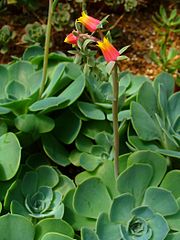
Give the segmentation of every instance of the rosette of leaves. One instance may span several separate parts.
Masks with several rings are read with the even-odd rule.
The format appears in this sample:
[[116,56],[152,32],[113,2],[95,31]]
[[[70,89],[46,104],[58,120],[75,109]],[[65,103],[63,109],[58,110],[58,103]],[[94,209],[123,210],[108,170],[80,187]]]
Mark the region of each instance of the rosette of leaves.
[[19,115],[27,112],[28,106],[29,105],[34,101],[35,101],[38,95],[38,90],[41,82],[42,72],[43,71],[40,71],[36,72],[33,65],[29,62],[25,61],[19,61],[15,62],[10,65],[1,65],[0,68],[1,77],[0,78],[2,79],[1,83],[2,85],[0,93],[0,104],[2,108],[1,113],[5,114],[10,112],[11,110],[15,115]]
[[10,42],[15,36],[15,32],[11,30],[10,26],[6,25],[4,25],[0,30],[0,50],[1,54],[5,54],[8,50],[8,46]]
[[77,150],[72,151],[69,158],[70,160],[74,165],[83,167],[85,170],[89,171],[93,171],[101,164],[106,160],[113,160],[113,154],[112,150],[113,138],[112,133],[106,132],[107,131],[103,131],[98,133],[92,138],[80,134],[75,141],[76,146]]
[[46,25],[40,24],[39,22],[35,22],[32,24],[27,24],[25,28],[25,33],[22,38],[22,41],[30,45],[36,44],[37,45],[44,46],[46,33]]
[[[178,181],[180,178],[180,170],[175,170],[171,171],[164,176],[167,166],[165,158],[156,153],[148,151],[140,151],[129,155],[127,162],[128,168],[121,172],[116,181],[113,177],[113,173],[108,173],[108,168],[105,172],[105,167],[94,174],[85,172],[80,174],[76,179],[78,185],[76,191],[72,194],[73,200],[72,206],[69,203],[70,194],[65,200],[65,204],[67,211],[65,215],[65,219],[71,216],[73,207],[77,215],[75,217],[76,221],[85,218],[84,225],[81,221],[82,233],[82,239],[86,240],[91,239],[95,240],[114,239],[157,239],[162,240],[175,235],[179,234],[180,228],[179,224],[180,214],[179,198],[180,194],[178,186]],[[111,183],[106,179],[114,179]],[[109,172],[112,170],[109,167]]]
[[[177,76],[178,77],[178,72],[180,63],[179,54],[180,54],[178,50],[173,44],[173,42],[172,35],[176,33],[180,32],[179,28],[180,22],[180,18],[178,14],[176,9],[171,10],[170,15],[163,6],[160,6],[159,13],[156,13],[154,17],[153,15],[153,20],[154,20],[156,24],[156,28],[155,29],[157,32],[159,36],[158,43],[160,48],[159,53],[152,51],[150,55],[153,61],[159,66],[160,66],[163,71],[166,71],[170,73],[176,73]],[[178,79],[177,77],[176,83],[179,85]]]
[[72,25],[74,24],[70,23],[71,15],[73,11],[73,10],[70,5],[69,3],[58,3],[57,8],[56,6],[56,11],[53,12],[52,20],[52,24],[56,30],[57,31],[62,31],[67,24],[71,26],[71,25],[74,26]]
[[35,218],[39,219],[43,218],[48,217],[62,218],[64,211],[64,206],[62,202],[62,196],[61,192],[54,189],[58,186],[59,180],[59,173],[53,168],[49,166],[43,165],[36,169],[31,171],[26,172],[22,180],[16,179],[8,189],[5,197],[4,204],[5,209],[8,209],[10,207],[11,214],[17,214],[22,215],[29,218]]
[[128,134],[129,146],[132,150],[141,149],[150,149],[165,155],[176,158],[180,158],[180,107],[179,109],[180,101],[180,96],[179,92],[174,93],[174,79],[170,74],[162,73],[157,76],[153,83],[147,82],[144,83],[139,90],[137,97],[136,102],[132,102],[130,107],[131,113],[131,120],[134,131],[130,127]]

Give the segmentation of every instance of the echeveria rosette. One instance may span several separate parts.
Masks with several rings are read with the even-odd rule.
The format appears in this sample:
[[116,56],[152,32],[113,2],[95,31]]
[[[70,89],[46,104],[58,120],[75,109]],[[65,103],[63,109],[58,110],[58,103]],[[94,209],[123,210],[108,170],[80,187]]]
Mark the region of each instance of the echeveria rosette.
[[[179,212],[180,210],[177,199],[180,198],[178,194],[175,196],[173,191],[158,186],[159,184],[159,179],[155,185],[155,179],[158,179],[153,174],[154,166],[149,164],[141,163],[136,163],[128,168],[120,174],[117,180],[117,186],[118,192],[114,199],[110,196],[103,186],[102,180],[92,177],[84,181],[78,186],[78,190],[76,190],[74,197],[74,206],[76,210],[80,215],[90,217],[94,219],[97,218],[96,225],[93,240],[101,240],[110,239],[114,240],[118,239],[129,240],[163,240],[173,231],[179,232],[178,224],[173,225],[173,222],[180,220]],[[95,198],[88,195],[88,202],[87,199],[82,200],[83,193],[86,186],[97,188],[97,191],[101,191],[103,196],[98,196],[98,202]],[[85,236],[86,230],[82,230],[83,240],[89,240]],[[96,190],[94,190],[93,195],[95,195]],[[103,202],[106,205],[99,204]]]
[[[143,239],[147,240],[152,239],[157,239],[161,240],[165,239],[170,229],[166,220],[162,213],[154,210],[152,206],[148,205],[142,205],[138,207],[135,207],[135,199],[131,194],[127,193],[115,198],[111,207],[110,216],[110,221],[116,224],[120,224],[120,231],[123,239],[132,240],[136,240]],[[169,196],[167,200],[171,201],[172,206],[172,215],[179,210],[177,206],[174,198],[169,198]],[[169,191],[163,190],[164,191],[169,195]],[[156,192],[160,189],[154,188]]]
[[[70,156],[70,160],[72,163],[82,167],[83,168],[88,171],[93,171],[106,160],[111,160],[113,159],[112,155],[112,134],[109,133],[105,131],[97,133],[92,139],[88,137],[90,136],[80,135],[78,136],[75,142],[77,149],[77,151],[73,151]],[[86,125],[87,127],[87,122]],[[93,139],[94,141],[91,140]]]
[[12,185],[8,191],[6,196],[5,207],[7,207],[10,203],[10,209],[12,214],[18,214],[39,219],[42,218],[49,217],[62,218],[64,211],[64,206],[62,202],[62,195],[60,191],[56,191],[55,188],[59,182],[59,175],[57,171],[51,167],[47,166],[39,166],[36,170],[27,172],[23,177],[22,181],[18,180],[14,183]]

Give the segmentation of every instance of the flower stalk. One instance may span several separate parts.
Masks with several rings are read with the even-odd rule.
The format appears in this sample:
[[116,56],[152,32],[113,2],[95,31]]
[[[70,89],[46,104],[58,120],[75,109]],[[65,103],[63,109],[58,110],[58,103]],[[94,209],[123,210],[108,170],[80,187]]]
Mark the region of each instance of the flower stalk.
[[46,33],[45,45],[43,66],[43,71],[42,82],[39,91],[39,97],[40,99],[44,90],[47,78],[47,73],[48,61],[48,57],[50,44],[51,28],[52,18],[53,12],[55,8],[58,1],[59,0],[49,0],[49,6],[48,15],[48,19]]
[[118,72],[118,68],[117,63],[115,63],[113,68],[112,71],[113,90],[113,101],[112,105],[113,123],[114,147],[114,169],[115,177],[118,177],[119,171],[119,134],[118,127],[119,129],[118,120],[118,101],[119,89]]

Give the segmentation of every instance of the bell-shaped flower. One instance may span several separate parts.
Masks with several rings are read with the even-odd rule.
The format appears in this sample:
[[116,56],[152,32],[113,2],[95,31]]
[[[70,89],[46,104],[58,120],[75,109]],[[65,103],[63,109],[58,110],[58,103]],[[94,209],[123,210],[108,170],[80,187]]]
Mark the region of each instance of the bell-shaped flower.
[[67,35],[64,41],[65,42],[71,44],[77,45],[78,37],[76,36],[72,33],[71,33]]
[[79,22],[83,24],[90,32],[92,32],[96,31],[97,27],[100,23],[100,20],[97,19],[87,15],[83,10],[82,15],[82,16],[77,19],[77,22]]
[[116,61],[118,56],[120,55],[119,51],[110,43],[108,39],[104,37],[103,40],[104,41],[100,41],[96,42],[98,43],[97,45],[101,50],[106,61],[108,62],[112,61]]

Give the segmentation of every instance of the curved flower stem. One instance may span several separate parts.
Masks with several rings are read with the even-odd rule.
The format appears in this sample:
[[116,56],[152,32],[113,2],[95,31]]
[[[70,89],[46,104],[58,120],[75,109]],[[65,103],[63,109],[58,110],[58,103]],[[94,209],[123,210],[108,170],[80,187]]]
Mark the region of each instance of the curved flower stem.
[[53,10],[54,10],[56,5],[58,1],[56,0],[53,3],[53,0],[49,0],[49,3],[48,18],[46,33],[45,48],[44,56],[43,69],[43,74],[42,81],[39,91],[39,98],[41,98],[43,92],[45,87],[47,76],[48,59],[49,50],[50,42],[51,30],[51,26]]
[[118,72],[118,67],[116,62],[112,70],[113,89],[113,100],[112,107],[113,121],[113,125],[114,143],[114,169],[115,177],[117,177],[119,173],[119,159],[118,161],[119,153],[119,136],[118,127],[119,129],[118,120],[118,101],[119,89]]

